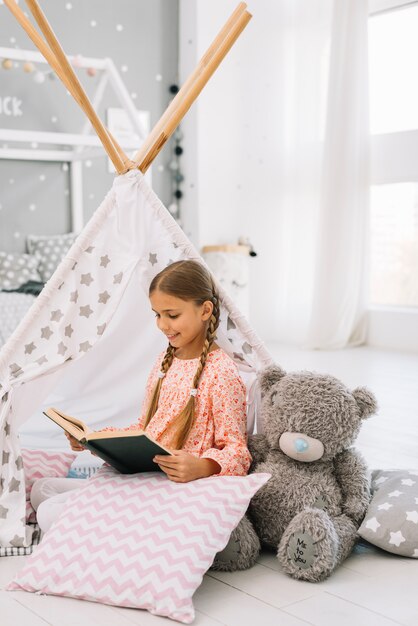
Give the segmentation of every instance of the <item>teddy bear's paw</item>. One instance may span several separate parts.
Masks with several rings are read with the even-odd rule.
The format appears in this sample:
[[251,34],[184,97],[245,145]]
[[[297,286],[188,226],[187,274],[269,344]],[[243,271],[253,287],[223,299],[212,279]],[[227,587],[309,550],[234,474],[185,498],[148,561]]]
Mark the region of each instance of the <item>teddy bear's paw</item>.
[[350,518],[359,526],[365,515],[368,507],[369,500],[370,499],[366,497],[352,496],[347,498],[343,505],[343,512]]
[[216,554],[211,569],[219,571],[232,571],[248,569],[254,565],[260,551],[260,543],[257,535],[249,519],[245,515],[241,520],[236,528],[232,532],[229,540],[225,548],[220,552]]
[[280,562],[285,572],[295,578],[312,582],[318,582],[328,577],[336,565],[338,549],[338,537],[332,521],[324,510],[310,509],[298,514],[290,523],[281,539],[277,555]]

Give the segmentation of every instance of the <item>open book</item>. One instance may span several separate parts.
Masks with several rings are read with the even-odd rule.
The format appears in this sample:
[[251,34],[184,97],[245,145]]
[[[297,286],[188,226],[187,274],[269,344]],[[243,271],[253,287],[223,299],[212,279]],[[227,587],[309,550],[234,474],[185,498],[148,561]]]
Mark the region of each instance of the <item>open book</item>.
[[150,471],[161,471],[158,464],[152,461],[155,455],[167,455],[171,453],[165,448],[157,443],[143,430],[92,431],[85,423],[74,417],[66,415],[57,409],[50,407],[43,413],[75,438],[84,446],[122,473],[127,474]]

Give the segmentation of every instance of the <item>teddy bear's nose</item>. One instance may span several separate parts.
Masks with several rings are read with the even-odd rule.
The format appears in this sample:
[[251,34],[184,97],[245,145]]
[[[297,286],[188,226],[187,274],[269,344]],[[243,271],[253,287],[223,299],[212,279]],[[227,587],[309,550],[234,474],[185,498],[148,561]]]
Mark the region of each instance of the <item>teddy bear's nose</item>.
[[321,441],[299,432],[285,432],[280,436],[279,443],[280,449],[288,456],[293,459],[303,462],[310,462],[318,460],[324,455],[324,447]]
[[308,443],[305,439],[300,438],[296,438],[298,439],[295,439],[294,444],[295,450],[298,452],[304,452],[309,448],[309,444]]

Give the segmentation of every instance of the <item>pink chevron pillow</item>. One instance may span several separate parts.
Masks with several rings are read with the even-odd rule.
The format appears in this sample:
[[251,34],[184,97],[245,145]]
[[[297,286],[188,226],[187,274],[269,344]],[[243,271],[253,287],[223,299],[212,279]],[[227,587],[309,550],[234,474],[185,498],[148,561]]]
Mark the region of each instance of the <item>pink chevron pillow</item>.
[[252,474],[248,476],[217,476],[185,483],[175,483],[159,472],[129,475],[120,474],[108,466],[104,466],[76,492],[20,572],[8,586],[7,590],[21,589],[33,592],[67,596],[119,606],[147,609],[153,614],[166,616],[184,623],[191,623],[194,618],[192,597],[217,553],[225,547],[231,533],[245,513],[252,495],[270,478],[270,474]]
[[36,514],[30,502],[30,495],[33,484],[37,479],[45,477],[66,477],[74,459],[77,457],[76,453],[41,450],[22,449],[22,457],[25,476],[26,494],[26,519],[27,523],[36,521]]

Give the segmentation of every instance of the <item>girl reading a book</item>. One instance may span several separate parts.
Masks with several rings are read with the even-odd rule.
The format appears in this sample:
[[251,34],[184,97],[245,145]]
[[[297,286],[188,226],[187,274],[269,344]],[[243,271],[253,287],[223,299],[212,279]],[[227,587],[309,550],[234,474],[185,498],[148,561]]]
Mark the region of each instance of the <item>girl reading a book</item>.
[[[172,456],[156,456],[154,460],[171,481],[186,482],[213,475],[245,475],[249,469],[251,458],[247,445],[246,420],[246,390],[235,363],[214,341],[219,321],[219,297],[211,275],[202,264],[196,261],[187,260],[172,263],[153,278],[149,290],[150,303],[156,317],[157,326],[168,338],[168,347],[157,359],[149,376],[140,419],[128,429],[143,428],[159,443],[171,451]],[[64,502],[69,493],[58,493],[64,488],[58,483],[65,481],[67,491],[81,486],[80,481],[68,479],[42,479],[34,485],[31,498],[35,509],[55,489],[57,504]],[[85,449],[77,440],[66,433],[72,449],[77,451]],[[52,499],[44,502],[38,509],[38,521],[42,527],[40,518]]]

